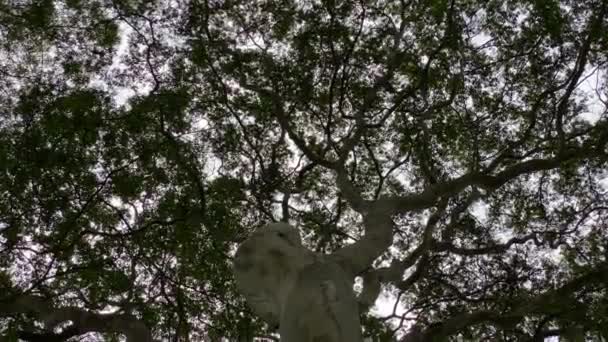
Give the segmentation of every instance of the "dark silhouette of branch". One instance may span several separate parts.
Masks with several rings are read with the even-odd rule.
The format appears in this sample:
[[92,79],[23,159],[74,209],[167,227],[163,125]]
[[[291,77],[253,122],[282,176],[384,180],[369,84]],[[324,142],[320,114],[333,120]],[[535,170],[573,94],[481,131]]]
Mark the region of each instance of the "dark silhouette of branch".
[[[74,307],[59,307],[52,304],[50,300],[40,296],[25,294],[17,294],[11,296],[7,299],[0,301],[0,317],[4,317],[19,314],[30,314],[43,321],[48,330],[43,332],[33,332],[21,331],[18,337],[30,341],[61,341],[73,336],[81,335],[89,332],[108,333],[119,333],[124,334],[129,342],[149,342],[153,341],[149,328],[141,321],[133,316],[126,314],[101,314],[88,311],[82,308]],[[53,328],[59,324],[70,320],[73,324],[60,333],[53,333]]]
[[535,297],[527,298],[521,298],[509,311],[503,312],[484,310],[459,314],[447,319],[442,322],[432,326],[422,333],[423,338],[419,341],[436,341],[456,333],[467,327],[488,322],[499,326],[512,323],[520,320],[529,315],[544,315],[548,314],[558,316],[566,311],[572,311],[571,307],[557,304],[568,301],[575,292],[591,287],[608,282],[608,264],[602,264],[583,275],[571,280],[555,290],[549,290]]

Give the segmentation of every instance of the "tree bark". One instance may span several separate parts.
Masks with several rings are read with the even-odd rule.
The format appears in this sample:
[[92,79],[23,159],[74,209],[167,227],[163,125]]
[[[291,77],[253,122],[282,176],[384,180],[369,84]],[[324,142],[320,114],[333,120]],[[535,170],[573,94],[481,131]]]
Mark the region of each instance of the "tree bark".
[[318,260],[299,271],[294,287],[287,298],[286,307],[280,321],[280,329],[281,341],[288,342],[363,342],[357,302],[352,287],[352,282],[347,273],[335,262],[331,260]]
[[[24,294],[10,296],[8,300],[0,301],[0,317],[24,313],[32,314],[45,323],[46,332],[38,334],[20,332],[20,338],[31,341],[46,340],[50,341],[58,337],[67,338],[84,334],[88,332],[111,333],[123,333],[129,342],[153,342],[149,328],[141,321],[131,315],[123,314],[99,314],[76,307],[55,307],[49,299],[39,296]],[[71,321],[72,325],[66,328],[64,332],[57,334],[52,331],[59,323]],[[64,336],[67,332],[71,336]]]

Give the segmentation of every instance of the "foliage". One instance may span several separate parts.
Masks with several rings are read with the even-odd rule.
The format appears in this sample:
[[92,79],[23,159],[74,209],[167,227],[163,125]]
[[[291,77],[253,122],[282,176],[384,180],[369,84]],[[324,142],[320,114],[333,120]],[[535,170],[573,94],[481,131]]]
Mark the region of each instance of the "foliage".
[[412,1],[278,1],[0,0],[0,337],[33,341],[61,341],[86,334],[90,340],[116,340],[120,333],[139,342],[141,336],[186,341],[253,338],[273,333],[251,314],[231,282],[231,258],[235,247],[251,230],[269,221],[288,220],[300,227],[308,247],[327,254],[374,234],[373,224],[362,219],[366,202],[390,206],[392,243],[365,274],[377,274],[385,292],[397,301],[395,313],[362,313],[366,334],[379,339],[538,341],[554,335],[573,341],[608,339],[608,172],[608,27],[607,2],[599,0],[519,1],[428,0]]

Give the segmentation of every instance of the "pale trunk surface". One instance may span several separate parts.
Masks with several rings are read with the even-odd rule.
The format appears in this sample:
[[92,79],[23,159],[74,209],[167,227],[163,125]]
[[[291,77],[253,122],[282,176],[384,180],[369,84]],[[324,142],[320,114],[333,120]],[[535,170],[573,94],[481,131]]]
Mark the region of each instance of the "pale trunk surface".
[[282,342],[362,342],[361,327],[356,299],[352,287],[352,281],[344,270],[336,263],[330,260],[318,260],[300,270],[294,285],[287,298],[280,320],[280,333]]

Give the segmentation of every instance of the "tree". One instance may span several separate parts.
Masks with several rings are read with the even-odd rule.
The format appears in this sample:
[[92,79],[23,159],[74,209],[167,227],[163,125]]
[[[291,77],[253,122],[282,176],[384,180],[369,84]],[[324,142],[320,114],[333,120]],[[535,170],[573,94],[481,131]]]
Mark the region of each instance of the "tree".
[[[0,321],[0,336],[11,341],[62,341],[87,335],[89,339],[143,341],[169,339],[173,341],[273,339],[272,329],[252,313],[234,288],[231,272],[233,251],[254,229],[274,221],[288,221],[299,228],[309,249],[339,257],[362,288],[360,313],[364,335],[383,341],[506,340],[539,341],[552,336],[574,341],[608,339],[608,297],[607,164],[608,158],[607,3],[601,0],[519,1],[426,0],[410,1],[274,1],[0,0]],[[381,292],[395,299],[395,311],[386,317],[367,311]]]

